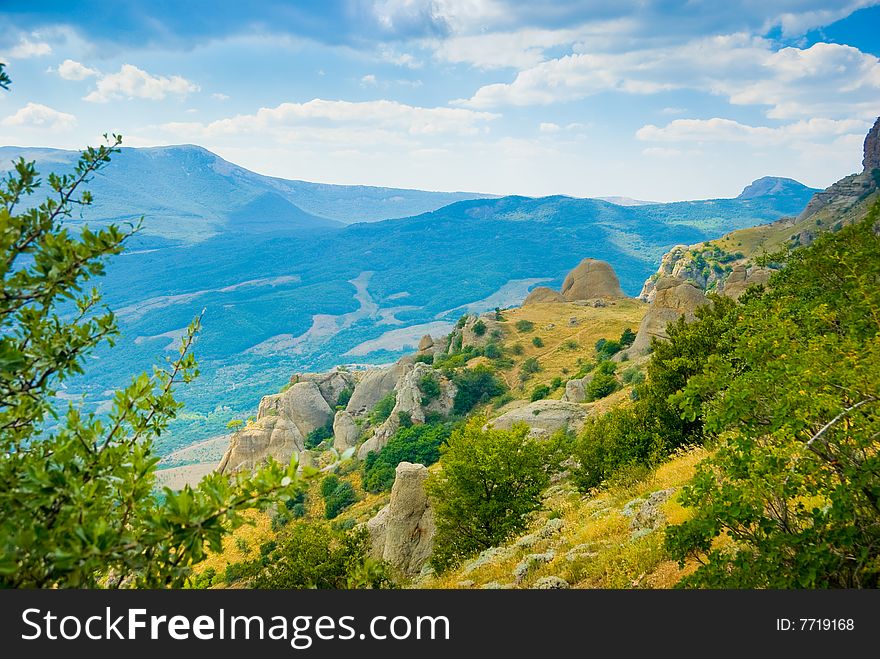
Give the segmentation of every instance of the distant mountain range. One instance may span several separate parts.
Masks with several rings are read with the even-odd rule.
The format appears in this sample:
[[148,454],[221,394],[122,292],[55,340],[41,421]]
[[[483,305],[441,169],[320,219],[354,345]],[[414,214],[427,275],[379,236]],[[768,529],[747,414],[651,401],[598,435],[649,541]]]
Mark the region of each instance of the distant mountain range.
[[[263,394],[283,384],[295,370],[322,370],[339,363],[389,361],[414,346],[422,334],[443,335],[461,314],[517,304],[537,284],[559,286],[564,275],[586,256],[610,262],[627,294],[636,295],[663,255],[674,244],[693,244],[731,231],[799,214],[816,191],[790,179],[760,178],[736,198],[657,204],[623,205],[595,199],[504,197],[317,184],[266,178],[227,162],[198,146],[150,149],[126,149],[90,185],[97,202],[73,223],[131,220],[144,213],[146,230],[124,255],[113,259],[101,283],[107,303],[117,311],[124,334],[112,352],[101,352],[89,364],[89,378],[68,385],[64,397],[83,395],[97,409],[106,409],[109,390],[122,385],[130,374],[162,359],[193,316],[205,308],[204,328],[196,347],[203,377],[181,393],[188,406],[172,437],[159,440],[163,452],[224,430],[226,421],[250,414]],[[68,166],[76,155],[67,151],[0,148],[0,159],[6,161],[20,153],[38,160],[43,173]],[[374,221],[400,212],[414,212],[410,217]]]

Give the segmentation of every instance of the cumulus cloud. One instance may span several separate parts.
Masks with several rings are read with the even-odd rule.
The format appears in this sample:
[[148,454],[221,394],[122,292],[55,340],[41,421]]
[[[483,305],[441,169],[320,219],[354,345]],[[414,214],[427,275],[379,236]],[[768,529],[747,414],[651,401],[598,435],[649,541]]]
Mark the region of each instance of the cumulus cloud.
[[58,111],[45,105],[31,102],[13,114],[6,117],[1,121],[2,125],[23,128],[41,128],[53,131],[61,131],[73,128],[76,124],[76,119],[74,115]]
[[819,43],[805,49],[791,47],[777,50],[769,40],[742,34],[736,34],[695,40],[678,46],[616,53],[577,53],[546,61],[518,73],[513,82],[482,86],[471,98],[455,101],[457,105],[480,109],[511,105],[533,105],[575,100],[606,91],[616,91],[633,94],[647,94],[678,89],[693,89],[727,97],[732,104],[768,106],[767,115],[776,118],[852,116],[854,111],[866,117],[876,111],[876,99],[880,89],[880,61],[874,56],[845,45]]
[[226,94],[217,92],[211,94],[211,98],[218,101],[224,101],[229,100],[230,96]]
[[100,75],[99,71],[95,69],[87,67],[79,62],[67,58],[58,68],[57,71],[60,77],[66,80],[79,81],[86,79],[86,78]]
[[32,41],[26,37],[22,37],[18,44],[10,49],[5,55],[5,59],[25,59],[49,55],[53,52],[50,44],[40,41]]
[[253,136],[285,142],[307,141],[365,145],[370,144],[402,144],[412,139],[442,135],[474,135],[486,132],[488,123],[501,115],[459,108],[437,107],[428,108],[408,105],[394,101],[382,100],[359,102],[315,99],[304,103],[284,103],[272,108],[261,108],[255,113],[236,116],[207,123],[189,122],[175,122],[162,125],[162,129],[174,135],[191,139],[212,140],[240,136]]
[[555,123],[549,122],[541,122],[539,125],[539,132],[546,133],[556,133],[562,130],[561,126]]
[[[726,142],[745,143],[757,145],[780,145],[798,142],[828,140],[850,135],[863,135],[871,125],[867,122],[855,119],[839,120],[817,118],[795,122],[776,127],[754,126],[723,118],[705,119],[677,119],[662,127],[650,124],[642,127],[635,133],[638,140],[660,142]],[[653,153],[661,153],[665,148],[655,147]]]
[[153,75],[131,64],[123,64],[118,72],[101,76],[98,80],[95,89],[83,99],[87,101],[101,103],[116,99],[136,99],[162,100],[168,96],[183,96],[200,90],[198,85],[180,76],[175,75],[170,77]]

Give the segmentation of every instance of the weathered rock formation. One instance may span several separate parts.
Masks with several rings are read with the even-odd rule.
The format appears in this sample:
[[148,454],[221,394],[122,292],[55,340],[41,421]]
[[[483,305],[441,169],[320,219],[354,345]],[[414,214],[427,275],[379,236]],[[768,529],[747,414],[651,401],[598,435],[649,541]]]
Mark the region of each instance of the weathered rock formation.
[[745,291],[749,287],[753,285],[766,285],[773,272],[770,268],[745,264],[737,264],[733,269],[725,281],[721,284],[720,291],[722,294],[733,299],[738,299]]
[[421,339],[418,345],[418,350],[420,353],[429,351],[430,349],[434,347],[434,341],[432,335],[424,335]]
[[562,296],[566,301],[585,300],[597,298],[621,298],[626,297],[621,288],[617,277],[613,269],[608,263],[594,259],[586,258],[565,277],[561,291]]
[[504,430],[508,430],[515,424],[524,422],[530,429],[530,436],[548,436],[559,430],[567,430],[578,431],[582,428],[587,415],[587,409],[580,405],[566,401],[545,399],[529,403],[524,406],[508,411],[490,422],[493,427]]
[[642,321],[630,352],[639,355],[649,352],[652,338],[669,339],[666,330],[668,324],[676,320],[683,315],[690,321],[694,319],[694,312],[698,307],[709,303],[703,291],[691,282],[683,279],[667,276],[659,279],[655,285],[654,299]]
[[878,117],[873,126],[867,135],[864,143],[863,158],[863,171],[869,173],[876,169],[880,169],[880,117]]
[[334,449],[341,453],[352,447],[356,446],[360,434],[360,430],[351,414],[345,410],[341,410],[336,412],[333,424],[333,445]]
[[561,400],[573,403],[582,403],[587,399],[586,388],[593,377],[591,373],[582,378],[569,380],[566,384],[565,392]]
[[398,363],[385,368],[370,369],[362,376],[355,386],[351,397],[346,407],[346,411],[356,418],[372,411],[380,400],[393,391],[396,384],[404,368],[404,364]]
[[548,287],[540,286],[535,288],[531,291],[523,302],[523,306],[542,303],[553,303],[565,301],[562,294]]
[[[370,451],[376,451],[384,447],[390,438],[400,427],[400,414],[408,414],[413,423],[419,424],[424,423],[428,413],[434,412],[447,417],[452,410],[457,389],[449,379],[425,363],[417,362],[404,365],[402,374],[393,389],[396,393],[395,405],[388,419],[376,429],[372,437],[362,444],[358,451],[358,457],[363,460]],[[428,399],[420,386],[424,378],[433,378],[439,386],[440,392],[436,398]]]
[[304,438],[293,422],[280,416],[266,416],[233,434],[229,446],[217,468],[218,473],[231,474],[243,470],[248,471],[253,470],[271,458],[285,465],[296,455],[300,455],[304,448]]
[[425,482],[428,476],[427,467],[402,461],[397,467],[389,503],[365,524],[370,537],[371,555],[378,560],[384,560],[401,573],[407,576],[417,575],[431,554],[435,529],[433,515],[425,489]]

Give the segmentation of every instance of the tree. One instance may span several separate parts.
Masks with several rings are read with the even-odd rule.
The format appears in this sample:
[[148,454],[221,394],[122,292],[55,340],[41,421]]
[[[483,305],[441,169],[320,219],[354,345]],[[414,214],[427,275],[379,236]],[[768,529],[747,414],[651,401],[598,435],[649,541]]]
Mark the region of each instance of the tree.
[[[197,377],[197,365],[190,351],[201,319],[194,320],[182,340],[178,358],[161,368],[134,377],[127,387],[114,393],[112,410],[105,416],[88,413],[76,404],[60,410],[54,396],[59,386],[84,371],[87,357],[102,343],[112,344],[118,332],[114,314],[102,304],[97,290],[84,288],[90,280],[103,274],[106,259],[121,252],[125,241],[139,226],[70,232],[63,221],[76,209],[90,205],[92,198],[82,187],[117,151],[122,139],[115,135],[105,146],[85,149],[71,174],[47,176],[50,195],[38,204],[30,200],[42,184],[33,163],[19,159],[0,184],[0,243],[2,247],[0,305],[0,510],[0,587],[181,586],[208,549],[220,550],[222,537],[242,521],[242,508],[268,505],[295,478],[295,468],[284,469],[275,463],[254,476],[209,476],[196,488],[186,487],[178,493],[165,489],[162,501],[153,496],[157,458],[152,441],[165,430],[182,405],[174,399],[174,388]],[[0,88],[10,83],[0,63]]]
[[487,402],[492,398],[505,392],[505,386],[502,381],[497,378],[491,369],[482,364],[472,369],[461,369],[453,375],[452,380],[456,388],[456,393],[453,406],[454,414],[463,415],[471,411],[476,405]]
[[369,558],[369,539],[365,529],[344,532],[331,530],[326,524],[299,522],[290,526],[276,541],[261,546],[261,558],[239,566],[234,572],[250,587],[264,589],[324,589],[385,588],[393,586],[386,573],[383,565]]
[[455,565],[464,558],[506,540],[525,528],[525,516],[541,506],[541,493],[549,484],[551,475],[558,470],[564,453],[562,435],[548,441],[529,437],[529,428],[521,423],[508,430],[485,428],[486,418],[477,416],[453,432],[445,446],[441,447],[441,469],[429,477],[426,488],[431,499],[437,529],[431,562],[435,569],[442,570]]
[[430,424],[426,423],[403,428],[397,431],[379,452],[372,451],[368,453],[364,461],[362,482],[365,490],[374,493],[390,490],[395,479],[395,471],[398,464],[405,461],[429,466],[437,462],[440,456],[440,447],[449,437],[451,430],[451,424]]
[[701,465],[691,484],[684,489],[683,502],[694,510],[693,518],[668,530],[667,546],[678,559],[697,558],[700,567],[684,581],[685,586],[777,588],[880,586],[880,320],[880,204],[875,204],[865,220],[817,239],[811,246],[793,251],[785,268],[771,279],[769,293],[748,295],[726,337],[734,346],[691,378],[675,400],[689,418],[702,417],[707,432],[719,438],[719,448]]

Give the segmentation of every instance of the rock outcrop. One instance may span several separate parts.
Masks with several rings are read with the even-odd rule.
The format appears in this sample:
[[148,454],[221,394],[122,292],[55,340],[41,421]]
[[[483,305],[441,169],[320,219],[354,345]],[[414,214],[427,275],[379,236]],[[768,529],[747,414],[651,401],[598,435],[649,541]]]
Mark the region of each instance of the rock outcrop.
[[345,410],[355,417],[364,415],[372,411],[381,399],[392,392],[404,368],[404,364],[398,363],[390,367],[367,370],[354,387],[352,395]]
[[521,305],[525,306],[542,303],[551,303],[564,302],[565,300],[562,295],[562,294],[548,287],[540,286],[530,291],[528,295]]
[[356,445],[360,434],[360,430],[351,414],[345,410],[341,410],[336,412],[333,424],[333,446],[336,451],[342,453]]
[[593,377],[592,373],[582,378],[569,380],[566,384],[565,391],[561,400],[573,403],[582,403],[587,399],[586,388]]
[[410,577],[418,574],[432,553],[435,528],[432,511],[425,489],[425,482],[428,476],[427,467],[403,461],[397,466],[389,503],[365,524],[370,538],[371,554],[374,558],[385,561],[402,574]]
[[316,429],[327,425],[333,417],[333,411],[323,396],[317,384],[311,381],[303,381],[295,384],[281,395],[281,404],[280,413],[294,422],[304,437]]
[[867,135],[864,143],[863,160],[863,171],[869,173],[876,169],[880,169],[880,117],[878,117],[873,126]]
[[720,293],[733,299],[738,299],[745,291],[749,287],[753,285],[766,285],[773,272],[770,268],[745,264],[739,264],[734,266],[731,272],[720,288]]
[[493,427],[504,430],[508,430],[517,423],[524,423],[529,427],[531,436],[548,436],[559,430],[569,430],[578,431],[582,428],[587,415],[587,409],[580,405],[566,401],[545,399],[532,402],[524,406],[509,411],[490,422]]
[[669,339],[666,330],[668,324],[676,320],[683,315],[690,321],[694,319],[694,312],[698,307],[708,303],[705,293],[690,281],[674,277],[661,277],[656,283],[654,293],[654,299],[642,321],[635,340],[629,352],[640,356],[649,352],[652,338]]
[[310,382],[316,385],[321,395],[330,408],[335,408],[340,395],[344,390],[353,388],[357,380],[355,375],[347,370],[334,369],[327,372],[319,373],[298,373],[293,375],[290,380],[290,384],[294,385],[300,382]]
[[[388,419],[377,428],[372,437],[363,443],[358,451],[358,458],[364,459],[369,452],[380,450],[400,427],[400,415],[405,414],[416,424],[424,423],[428,413],[434,412],[447,417],[452,411],[457,390],[454,384],[446,377],[424,362],[406,364],[399,379],[393,388],[396,393],[396,401]],[[427,397],[422,389],[422,383],[424,378],[434,378],[439,388],[439,395],[434,398]]]
[[295,456],[299,456],[304,449],[304,437],[293,422],[280,416],[266,416],[250,424],[233,434],[227,449],[217,468],[218,473],[231,474],[241,471],[253,470],[271,458],[285,465]]
[[434,347],[434,341],[432,335],[424,335],[421,339],[418,345],[418,351],[421,353],[428,351]]
[[607,262],[589,258],[581,260],[579,265],[568,274],[563,282],[561,294],[566,301],[587,300],[598,298],[621,298],[626,297],[621,288],[617,277],[612,267]]

